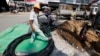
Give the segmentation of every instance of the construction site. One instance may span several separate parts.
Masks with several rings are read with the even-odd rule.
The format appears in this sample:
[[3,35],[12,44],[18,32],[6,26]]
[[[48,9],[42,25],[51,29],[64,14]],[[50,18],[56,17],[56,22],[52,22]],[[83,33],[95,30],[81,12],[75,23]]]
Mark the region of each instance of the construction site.
[[[41,7],[45,5],[46,6],[50,6],[48,7],[52,8],[51,14],[53,17],[53,22],[51,26],[50,26],[51,28],[49,29],[49,26],[44,27],[46,31],[46,32],[44,31],[45,33],[48,32],[51,33],[52,38],[53,39],[47,42],[44,41],[40,44],[43,45],[41,44],[45,43],[46,46],[46,44],[49,43],[47,46],[47,49],[43,49],[42,51],[38,52],[35,53],[35,49],[38,45],[35,47],[34,46],[34,50],[30,50],[34,52],[34,53],[28,54],[25,53],[24,55],[22,52],[21,55],[19,54],[21,53],[16,53],[21,49],[15,50],[17,46],[18,45],[20,44],[18,43],[22,43],[23,47],[26,42],[23,45],[24,40],[27,41],[29,41],[25,39],[29,39],[29,36],[33,33],[31,33],[26,34],[26,33],[28,30],[29,25],[28,27],[28,25],[24,25],[27,26],[27,28],[23,26],[26,30],[23,31],[26,35],[21,34],[23,35],[18,36],[10,42],[9,43],[7,47],[5,47],[5,50],[3,50],[1,45],[0,46],[1,47],[0,50],[1,50],[3,51],[0,51],[0,55],[7,56],[32,56],[32,55],[37,56],[100,56],[100,0],[95,0],[91,1],[93,0],[87,2],[84,0],[85,1],[81,1],[81,3],[76,3],[78,2],[73,1],[73,3],[63,3],[66,1],[56,2],[50,2],[47,4],[45,4],[41,3]],[[5,36],[9,36],[9,38],[11,34],[9,33],[8,35],[5,32],[6,32],[8,31],[7,30],[4,32],[2,33],[0,34],[0,38],[4,37],[6,38]],[[39,42],[40,41],[42,40],[38,40],[39,36],[36,39],[36,41],[40,46]],[[20,12],[23,12],[24,8],[23,10]],[[8,32],[10,31],[12,32],[12,30],[10,30]],[[41,46],[41,47],[40,50],[42,47],[44,46]],[[29,49],[27,52],[30,51]],[[27,12],[29,12],[28,9]],[[86,13],[86,14],[83,13],[87,12]],[[23,50],[26,51],[26,50],[27,49]],[[25,10],[24,13],[26,10],[25,8]],[[17,29],[16,26],[15,28]],[[18,30],[21,31],[23,30]],[[18,13],[20,13],[19,11]],[[4,33],[5,33],[4,35],[3,33]],[[33,44],[35,45],[37,44]],[[50,29],[50,32],[49,31]],[[47,34],[48,36],[48,33]],[[52,46],[49,46],[50,45]]]

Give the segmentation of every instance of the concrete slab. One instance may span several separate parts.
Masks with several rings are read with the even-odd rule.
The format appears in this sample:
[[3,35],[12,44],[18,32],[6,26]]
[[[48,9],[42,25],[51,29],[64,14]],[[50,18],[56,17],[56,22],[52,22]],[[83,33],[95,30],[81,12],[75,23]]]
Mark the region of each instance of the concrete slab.
[[90,56],[86,51],[82,51],[75,48],[66,41],[59,35],[58,35],[56,31],[54,31],[53,33],[52,31],[52,36],[54,41],[55,47],[53,53],[52,52],[51,56]]

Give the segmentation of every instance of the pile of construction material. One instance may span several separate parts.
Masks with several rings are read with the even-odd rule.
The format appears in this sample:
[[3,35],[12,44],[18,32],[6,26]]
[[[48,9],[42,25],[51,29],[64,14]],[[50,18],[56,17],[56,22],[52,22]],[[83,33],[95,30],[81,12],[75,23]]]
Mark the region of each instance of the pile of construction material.
[[58,27],[56,30],[59,35],[65,40],[69,42],[70,45],[75,46],[73,47],[80,49],[78,50],[86,51],[92,56],[100,56],[100,37],[95,33],[97,32],[92,29],[89,29],[87,30],[85,35],[86,37],[84,41],[80,39],[82,38],[79,36],[82,29],[85,23],[83,20],[69,20],[71,21],[67,21],[60,25]]
[[[57,11],[58,16],[59,15],[70,16],[75,12],[76,16],[79,17],[83,17],[84,11],[83,9],[83,11],[74,9],[75,8],[71,5],[64,4],[60,4],[59,7],[59,11]],[[87,11],[87,15],[89,16],[90,15],[90,11]]]
[[[65,16],[69,15],[68,16],[72,14],[74,12],[76,12],[76,16],[78,16],[82,17],[84,13],[84,11],[76,11],[63,9],[60,9],[58,14],[61,15],[67,15]],[[87,13],[88,17],[90,14],[89,10]]]

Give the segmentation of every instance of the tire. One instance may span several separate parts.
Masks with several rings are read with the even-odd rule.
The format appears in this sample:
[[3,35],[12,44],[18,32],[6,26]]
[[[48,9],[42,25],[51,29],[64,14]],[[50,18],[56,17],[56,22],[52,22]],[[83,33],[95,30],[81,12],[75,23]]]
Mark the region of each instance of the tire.
[[[21,36],[17,38],[10,43],[6,49],[3,54],[3,56],[18,56],[15,54],[15,50],[18,45],[23,41],[30,38],[29,36],[33,33],[28,33],[26,34]],[[23,56],[49,56],[52,52],[54,47],[54,43],[52,39],[50,40],[49,41],[49,42],[46,48],[45,48],[39,52],[37,53],[30,53]],[[19,56],[21,56],[20,54]]]

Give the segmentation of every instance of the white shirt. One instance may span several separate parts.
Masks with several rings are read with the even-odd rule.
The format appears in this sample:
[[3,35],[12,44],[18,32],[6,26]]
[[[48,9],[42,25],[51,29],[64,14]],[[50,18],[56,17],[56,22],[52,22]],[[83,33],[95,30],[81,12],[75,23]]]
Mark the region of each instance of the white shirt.
[[33,11],[31,11],[30,16],[30,20],[33,20],[33,26],[35,26],[39,27],[38,16],[38,14]]

